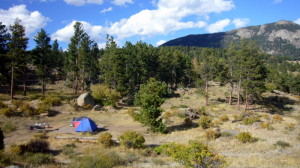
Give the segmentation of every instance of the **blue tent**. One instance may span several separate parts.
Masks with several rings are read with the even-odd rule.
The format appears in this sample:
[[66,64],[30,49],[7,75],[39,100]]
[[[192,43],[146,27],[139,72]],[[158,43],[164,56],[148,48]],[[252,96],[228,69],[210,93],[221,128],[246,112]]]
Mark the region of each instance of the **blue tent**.
[[80,123],[76,129],[76,132],[93,132],[97,130],[98,128],[94,121],[89,118],[84,118]]

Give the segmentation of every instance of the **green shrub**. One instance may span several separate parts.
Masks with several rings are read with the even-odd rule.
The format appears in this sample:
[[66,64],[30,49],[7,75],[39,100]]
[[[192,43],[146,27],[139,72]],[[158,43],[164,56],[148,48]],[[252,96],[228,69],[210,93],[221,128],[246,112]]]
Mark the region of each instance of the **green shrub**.
[[242,132],[238,134],[237,137],[237,138],[240,142],[245,143],[250,142],[250,143],[255,141],[255,140],[249,132]]
[[127,162],[121,158],[118,154],[114,153],[99,153],[92,155],[85,155],[77,157],[74,158],[74,159],[69,166],[71,168],[112,168],[121,165],[123,165]]
[[0,108],[6,108],[8,106],[4,104],[3,101],[0,101]]
[[62,152],[64,155],[73,156],[75,156],[75,153],[74,148],[77,146],[73,143],[69,144],[67,144],[63,147]]
[[26,153],[25,155],[26,161],[28,164],[37,166],[40,165],[46,164],[50,164],[55,162],[53,155],[49,154],[41,153]]
[[16,131],[17,127],[11,122],[6,122],[2,127],[2,131],[7,134],[11,133],[12,132]]
[[134,131],[126,131],[126,132],[122,134],[119,138],[119,140],[120,144],[126,147],[127,148],[139,148],[143,147],[143,145],[145,141],[145,140],[142,134],[138,133]]
[[207,139],[210,140],[214,140],[220,137],[221,136],[220,132],[215,131],[211,129],[209,131],[208,129],[205,133]]
[[112,134],[108,132],[103,133],[105,134],[100,135],[99,140],[98,138],[98,142],[104,146],[105,147],[110,147],[114,145],[114,141],[112,139]]
[[153,152],[158,155],[163,154],[163,153],[167,154],[167,150],[172,146],[175,144],[174,143],[166,143],[168,144],[164,144],[159,146],[155,148],[154,148]]
[[259,116],[254,116],[250,117],[245,117],[242,122],[242,124],[247,125],[251,125],[255,122],[256,122],[260,121]]
[[98,84],[96,85],[92,85],[91,88],[91,93],[94,98],[96,102],[102,104],[106,106],[109,105],[115,106],[115,103],[121,98],[121,94],[115,90],[108,87],[108,86],[102,84]]
[[285,126],[285,130],[286,129],[289,131],[293,131],[295,128],[295,124],[291,123],[287,123]]
[[275,146],[279,146],[283,148],[290,147],[291,145],[287,142],[279,140],[280,141],[276,141],[275,145],[274,143]]
[[28,143],[21,145],[20,146],[21,150],[21,154],[28,153],[26,152],[33,153],[44,153],[49,151],[49,143],[47,141],[39,139],[34,139],[30,140]]
[[206,111],[206,107],[202,106],[204,107],[199,108],[201,109],[196,109],[196,113],[201,115],[205,115],[206,116],[207,115]]
[[0,114],[2,114],[6,116],[7,117],[12,117],[16,115],[16,114],[12,108],[8,107],[7,108],[3,108],[0,110]]
[[220,121],[224,122],[229,121],[229,117],[227,115],[224,115],[220,116],[219,120],[220,118]]
[[172,144],[168,146],[167,146],[165,150],[168,155],[176,161],[180,163],[181,163],[187,167],[213,167],[215,168],[222,167],[226,166],[226,162],[224,158],[210,151],[210,150],[207,145],[204,144],[196,141],[197,142],[190,142],[189,145],[176,144]]
[[25,115],[24,116],[28,117],[32,116],[37,115],[37,112],[34,110],[35,109],[28,104],[29,103],[23,102],[24,103],[20,104],[19,108],[20,112],[21,112]]
[[36,113],[39,114],[44,113],[48,113],[50,110],[51,105],[47,103],[43,102],[39,104],[37,110],[36,108]]
[[22,150],[21,147],[22,145],[11,144],[10,147],[10,152],[15,155],[19,155],[22,154]]
[[204,129],[206,129],[210,127],[212,122],[212,119],[210,117],[206,116],[201,116],[198,123],[199,125],[200,126]]
[[58,106],[62,105],[62,102],[60,98],[58,97],[48,97],[44,99],[43,102],[43,103],[52,105],[53,106]]
[[275,114],[272,119],[273,122],[279,122],[283,121],[283,119],[282,115],[276,114]]

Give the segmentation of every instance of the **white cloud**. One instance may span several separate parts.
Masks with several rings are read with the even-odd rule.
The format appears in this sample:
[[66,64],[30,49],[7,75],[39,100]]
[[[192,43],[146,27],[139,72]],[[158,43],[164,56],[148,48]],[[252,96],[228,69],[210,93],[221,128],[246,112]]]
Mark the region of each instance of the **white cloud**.
[[206,28],[209,33],[222,32],[226,26],[230,25],[230,19],[223,19],[225,20],[221,20],[207,26]]
[[159,46],[167,42],[165,41],[167,40],[159,40],[156,44],[156,46]]
[[101,13],[105,13],[111,11],[112,11],[113,8],[111,7],[104,9],[99,12]]
[[282,2],[284,0],[274,0],[274,3],[277,4]]
[[128,4],[132,4],[135,2],[132,0],[113,0],[112,3],[119,6],[123,6],[127,4],[128,2]]
[[68,4],[78,6],[82,6],[86,4],[99,4],[97,5],[103,4],[103,0],[63,0]]
[[120,38],[124,38],[135,35],[149,36],[159,34],[166,34],[173,31],[190,28],[203,28],[206,24],[205,22],[201,21],[196,22],[190,21],[185,22],[181,21],[185,17],[193,15],[201,16],[205,16],[211,13],[219,13],[224,11],[228,11],[234,8],[233,2],[225,0],[187,0],[183,1],[177,0],[160,0],[158,3],[158,8],[155,10],[143,10],[127,19],[123,19],[118,22],[112,23],[109,34],[117,35]]
[[19,6],[14,6],[10,8],[7,10],[0,9],[0,14],[1,22],[5,25],[7,26],[15,24],[14,23],[16,18],[18,18],[22,20],[21,24],[25,27],[26,34],[28,35],[32,33],[45,26],[48,21],[50,21],[50,19],[44,16],[38,11],[32,11],[34,12],[29,11],[26,7],[26,5],[17,5]]
[[[100,26],[103,35],[108,34],[115,36],[117,40],[121,40],[128,37],[135,36],[142,36],[142,38],[148,37],[156,35],[162,35],[179,30],[193,28],[203,28],[207,26],[206,22],[201,20],[193,21],[183,21],[187,17],[192,16],[196,16],[199,18],[208,18],[208,15],[212,13],[220,13],[225,11],[229,11],[233,9],[234,5],[232,0],[183,0],[157,0],[157,8],[154,10],[150,10],[146,9],[139,12],[133,15],[128,18],[124,18],[105,27]],[[73,31],[68,31],[73,29],[71,23],[62,29],[57,31],[53,36],[60,40],[67,41],[73,35],[68,35],[69,33],[73,34]],[[227,25],[220,25],[223,27],[218,29],[212,25],[208,29],[216,31],[221,30]],[[227,19],[229,23],[226,23],[229,24],[231,20]]]
[[294,22],[300,25],[300,18],[299,18],[295,21]]
[[232,22],[235,26],[237,28],[244,27],[251,21],[247,18],[235,18]]
[[[94,26],[89,23],[84,21],[80,21],[83,25],[85,32],[89,34],[92,40],[94,40],[97,42],[106,40],[104,34],[107,32],[105,27],[99,26]],[[51,39],[56,39],[59,41],[69,42],[71,37],[74,35],[74,29],[73,27],[76,22],[77,21],[72,21],[71,23],[64,27],[64,28],[57,31],[53,34],[52,33]]]

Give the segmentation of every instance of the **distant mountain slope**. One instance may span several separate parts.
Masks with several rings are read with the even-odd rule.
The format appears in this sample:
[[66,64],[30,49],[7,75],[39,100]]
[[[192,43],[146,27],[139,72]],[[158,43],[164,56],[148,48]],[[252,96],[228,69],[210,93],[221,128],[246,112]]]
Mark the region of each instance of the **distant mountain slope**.
[[251,26],[237,29],[226,32],[208,34],[190,35],[172,40],[165,43],[161,46],[193,46],[204,47],[223,48],[227,46],[231,41],[236,42],[240,41],[242,39],[248,39],[256,41],[263,51],[269,54],[276,55],[281,55],[288,56],[294,59],[300,59],[300,25],[290,21],[280,20],[280,21],[273,23],[256,26]]

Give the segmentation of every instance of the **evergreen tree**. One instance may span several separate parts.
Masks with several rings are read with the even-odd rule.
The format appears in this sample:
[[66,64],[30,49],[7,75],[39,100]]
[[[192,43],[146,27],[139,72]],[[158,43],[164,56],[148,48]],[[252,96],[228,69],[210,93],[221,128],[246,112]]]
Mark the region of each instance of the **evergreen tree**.
[[257,45],[253,42],[242,41],[241,45],[241,49],[239,51],[240,67],[241,85],[244,91],[245,95],[245,111],[248,109],[249,101],[250,96],[254,97],[259,98],[261,94],[265,89],[266,68],[265,67],[262,61],[261,54]]
[[11,76],[11,91],[10,95],[12,100],[14,98],[15,72],[15,68],[17,67],[26,66],[27,60],[26,50],[28,41],[28,38],[25,37],[25,30],[24,26],[20,25],[21,21],[20,19],[16,19],[13,26],[10,26],[11,36],[10,40],[8,44],[9,49],[8,54],[9,60],[10,58]]
[[74,25],[74,34],[71,38],[71,41],[69,45],[67,62],[66,63],[66,67],[68,74],[68,76],[73,84],[74,93],[77,94],[78,94],[79,84],[79,76],[80,78],[79,69],[79,48],[82,40],[85,35],[86,37],[86,33],[84,31],[82,23],[78,22],[77,21]]
[[35,43],[36,41],[36,46],[33,50],[33,63],[37,66],[36,71],[38,75],[40,83],[41,83],[42,90],[42,94],[46,93],[45,92],[47,80],[51,75],[51,71],[54,65],[54,59],[52,59],[51,50],[50,40],[51,40],[49,36],[44,29],[41,29],[34,38]]
[[163,105],[164,99],[163,97],[166,93],[167,89],[167,85],[158,81],[154,78],[150,78],[148,82],[145,84],[141,84],[141,88],[135,97],[135,104],[141,106],[139,117],[138,117],[140,122],[147,126],[149,126],[151,131],[156,132],[164,132],[166,131],[166,127],[162,121],[161,115],[163,111],[160,107],[162,103]]

